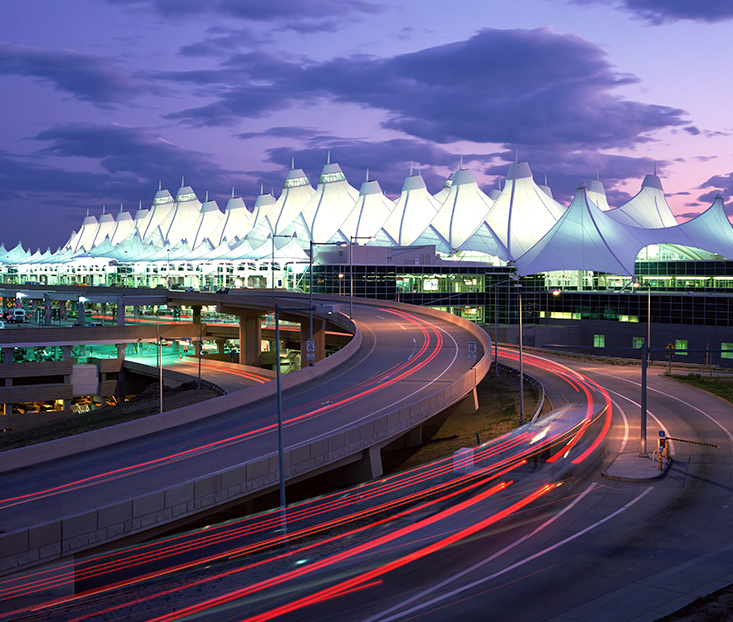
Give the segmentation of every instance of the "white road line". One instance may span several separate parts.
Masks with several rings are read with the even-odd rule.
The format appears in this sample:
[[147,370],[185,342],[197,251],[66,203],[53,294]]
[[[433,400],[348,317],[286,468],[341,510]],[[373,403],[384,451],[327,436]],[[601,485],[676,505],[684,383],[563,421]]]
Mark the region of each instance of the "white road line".
[[[713,417],[699,408],[681,399],[657,389],[647,386],[647,389],[664,395],[681,403],[698,412],[707,418],[721,429],[725,433],[732,445],[733,445],[733,434],[717,420]],[[610,375],[612,374],[605,374],[601,372],[594,371],[592,372],[607,376],[641,387],[640,383],[621,377]]]
[[[654,419],[658,426],[665,432],[665,436],[670,437],[671,435],[660,419],[656,417],[653,413],[647,409],[647,414],[653,419]],[[633,405],[641,409],[641,405],[633,400],[624,395],[604,387],[607,392],[616,395],[625,400],[629,402]],[[674,442],[670,440],[669,443],[669,447],[670,455],[672,456],[676,455],[675,450]]]
[[[386,618],[380,617],[390,613],[403,605],[398,605],[363,622],[390,622],[427,608],[498,577],[524,565],[548,553],[553,551],[578,538],[614,518],[634,505],[655,488],[650,486],[638,496],[618,510],[578,532],[534,554],[499,571],[468,584],[390,617]],[[490,558],[474,566],[477,567],[489,560]],[[429,592],[425,591],[421,596]],[[587,488],[586,492],[591,491]]]
[[587,489],[561,511],[546,521],[530,533],[523,536],[496,553],[467,569],[432,587],[373,617],[362,622],[372,622],[401,608],[432,593],[436,590],[444,587],[450,583],[474,571],[487,563],[492,561],[532,537],[548,526],[572,508],[596,487],[597,483],[592,483]]
[[621,416],[623,420],[624,426],[624,435],[619,452],[619,453],[623,453],[627,443],[629,436],[629,425],[628,420],[623,410],[620,406],[616,400],[612,399],[612,402]]

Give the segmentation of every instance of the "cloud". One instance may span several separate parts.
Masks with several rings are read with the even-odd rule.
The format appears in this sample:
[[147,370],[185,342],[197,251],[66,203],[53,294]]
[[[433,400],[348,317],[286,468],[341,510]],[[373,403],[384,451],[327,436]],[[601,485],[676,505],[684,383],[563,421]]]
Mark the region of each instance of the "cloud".
[[468,40],[387,58],[363,56],[342,57],[319,63],[305,59],[291,60],[261,51],[234,55],[216,70],[158,74],[158,78],[216,89],[218,100],[201,107],[175,112],[168,117],[197,126],[233,126],[245,119],[263,117],[294,106],[314,105],[322,101],[349,103],[386,112],[383,126],[424,140],[442,143],[459,141],[538,146],[563,150],[625,148],[652,140],[649,134],[658,129],[686,125],[685,114],[681,109],[626,100],[612,91],[637,79],[615,71],[600,48],[577,36],[555,34],[550,29],[526,30],[499,30],[485,29]]
[[[288,129],[306,138],[301,148],[285,147],[274,147],[267,150],[266,161],[283,167],[283,171],[289,168],[294,157],[296,166],[304,170],[314,184],[317,180],[330,152],[331,161],[339,164],[352,185],[358,189],[364,180],[368,168],[370,179],[378,180],[384,192],[393,197],[399,194],[412,165],[415,171],[420,170],[430,191],[434,193],[439,191],[445,180],[443,173],[435,169],[458,169],[460,155],[433,144],[413,139],[396,139],[384,141],[373,141],[345,138],[323,134],[313,134],[309,136],[307,128],[272,128],[276,134]],[[464,164],[477,161],[485,161],[487,156],[467,154],[464,158]],[[278,177],[270,182],[280,186],[284,180],[285,174],[275,173]],[[269,129],[261,135],[271,135]],[[267,173],[271,179],[274,173]]]
[[154,10],[166,19],[182,19],[196,17],[203,15],[217,15],[229,19],[233,18],[245,21],[267,23],[280,28],[303,32],[334,31],[340,28],[346,23],[354,21],[365,15],[377,14],[387,10],[384,5],[366,0],[290,0],[217,0],[106,0],[110,3]]
[[77,99],[99,105],[120,104],[145,93],[144,85],[130,73],[111,60],[70,50],[45,50],[41,48],[0,43],[0,74],[32,77],[51,84],[56,90],[72,94]]
[[[721,196],[727,204],[733,197],[733,172],[726,174],[712,176],[697,188],[702,189],[711,188],[711,190],[698,196],[697,200],[704,203],[712,203],[716,196]],[[726,205],[726,212],[733,215],[733,205]]]
[[686,20],[710,23],[725,21],[733,18],[733,4],[725,0],[587,0],[574,0],[578,4],[602,3],[617,7],[632,13],[637,17],[651,24],[658,25],[682,20]]
[[[40,132],[33,139],[46,144],[32,156],[22,156],[0,151],[0,186],[3,190],[0,207],[3,211],[3,241],[7,244],[18,240],[56,247],[66,241],[72,230],[77,230],[87,207],[98,215],[103,204],[116,207],[123,202],[131,212],[141,199],[146,207],[150,205],[160,179],[174,194],[179,186],[182,175],[201,197],[207,189],[212,190],[210,197],[223,206],[233,185],[240,192],[255,193],[255,180],[246,173],[224,169],[218,165],[210,154],[179,147],[146,130],[121,125],[84,123],[59,125]],[[78,158],[84,158],[99,165],[101,170],[92,172],[73,170]],[[33,222],[33,229],[29,231],[29,222]]]
[[182,56],[191,57],[230,56],[233,50],[249,49],[274,42],[274,37],[267,33],[249,28],[227,28],[217,26],[208,28],[206,38],[202,41],[184,45],[177,53]]

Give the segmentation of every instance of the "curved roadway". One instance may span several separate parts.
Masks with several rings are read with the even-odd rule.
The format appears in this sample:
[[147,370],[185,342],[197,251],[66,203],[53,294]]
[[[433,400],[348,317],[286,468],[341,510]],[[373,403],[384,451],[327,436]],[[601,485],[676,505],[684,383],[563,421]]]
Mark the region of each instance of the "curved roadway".
[[[112,504],[155,490],[163,489],[264,456],[276,454],[277,448],[276,423],[276,401],[274,397],[197,422],[112,446],[0,475],[0,531],[9,532]],[[443,320],[404,311],[354,304],[354,312],[363,336],[361,348],[340,367],[283,394],[286,447],[315,439],[340,427],[348,427],[367,420],[382,411],[396,405],[407,405],[428,395],[466,373],[474,363],[467,361],[467,342],[473,338],[469,332]]]

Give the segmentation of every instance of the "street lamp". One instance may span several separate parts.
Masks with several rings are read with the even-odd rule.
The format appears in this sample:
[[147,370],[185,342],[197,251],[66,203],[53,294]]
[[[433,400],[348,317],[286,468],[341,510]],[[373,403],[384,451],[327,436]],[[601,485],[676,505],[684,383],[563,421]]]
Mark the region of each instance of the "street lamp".
[[353,319],[353,295],[354,297],[353,288],[353,248],[354,242],[361,239],[366,240],[372,241],[377,238],[374,236],[350,236],[349,241],[349,249],[350,271],[350,310],[349,315],[350,319]]
[[523,365],[523,336],[522,313],[522,296],[521,283],[515,283],[513,287],[517,288],[519,299],[519,354],[520,376],[520,425],[524,425],[524,393],[523,386],[524,382]]
[[[546,324],[549,324],[550,311],[549,306],[549,298],[548,296],[548,301],[546,317]],[[557,297],[561,294],[561,290],[557,289],[555,289],[550,292],[553,296]]]
[[[309,264],[309,305],[311,309],[309,315],[309,340],[313,343],[313,276],[314,254],[314,246],[321,246],[331,245],[340,246],[346,246],[346,242],[315,242],[310,239]],[[311,366],[316,363],[313,359],[308,359],[308,365]]]
[[498,286],[517,280],[514,277],[491,285],[494,289],[495,295],[494,316],[495,314],[495,332],[494,345],[495,367],[495,376],[499,377],[498,360]]
[[[648,362],[651,363],[650,353],[651,343],[650,345],[651,322],[651,281],[647,282],[648,290],[648,304],[647,313],[648,311],[647,320],[647,342],[646,340],[648,351]],[[637,289],[641,287],[641,283],[637,281],[633,282],[633,287]]]
[[272,233],[268,235],[272,242],[271,267],[271,295],[274,299],[274,291],[275,287],[274,276],[274,265],[275,243],[275,238],[289,238],[293,239],[297,238],[297,232],[295,232],[291,235],[279,234]]
[[85,296],[80,296],[78,299],[77,317],[83,328],[86,323],[85,303],[89,301]]
[[342,284],[344,276],[344,274],[343,273],[339,273],[338,277],[339,279],[339,296],[343,295],[342,294]]
[[156,307],[156,351],[158,363],[159,373],[159,412],[163,414],[163,376],[162,343],[160,339],[159,322],[159,315],[160,311],[159,307]]

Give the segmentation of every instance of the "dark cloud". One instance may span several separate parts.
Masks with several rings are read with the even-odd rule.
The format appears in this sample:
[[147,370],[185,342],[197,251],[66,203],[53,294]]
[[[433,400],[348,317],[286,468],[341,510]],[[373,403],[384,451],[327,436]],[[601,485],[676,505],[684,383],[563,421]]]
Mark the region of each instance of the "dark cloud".
[[[393,197],[398,196],[412,164],[414,171],[420,170],[431,193],[438,193],[445,180],[444,175],[436,171],[437,167],[454,170],[458,168],[460,155],[446,150],[436,145],[413,139],[397,139],[377,142],[323,135],[317,135],[307,140],[302,148],[280,147],[268,149],[266,161],[283,166],[283,170],[289,168],[294,157],[296,167],[304,169],[313,183],[317,182],[320,173],[327,160],[330,150],[331,161],[339,164],[352,185],[358,189],[365,180],[367,168],[369,170],[369,178],[378,180],[384,192]],[[464,154],[464,164],[485,160],[486,156]],[[276,181],[276,186],[282,186],[285,173],[281,173]]]
[[[88,207],[98,216],[103,204],[117,208],[121,202],[132,212],[141,199],[145,207],[150,205],[159,181],[173,193],[178,189],[182,175],[202,199],[206,190],[211,190],[210,198],[217,200],[222,208],[234,185],[239,193],[254,195],[259,186],[250,175],[221,168],[210,154],[178,147],[145,130],[117,125],[67,124],[47,129],[33,138],[48,145],[32,156],[20,156],[0,151],[0,207],[3,213],[3,243],[14,244],[18,240],[56,247],[67,240],[72,230],[77,229]],[[100,165],[101,172],[74,171],[74,158],[85,158]],[[33,222],[33,230],[29,230],[29,222]]]
[[271,0],[106,0],[112,4],[153,9],[167,19],[181,19],[193,17],[218,15],[229,19],[234,18],[247,21],[268,23],[280,28],[304,32],[335,31],[347,23],[366,15],[380,13],[387,9],[384,5],[365,0],[279,0],[275,2]]
[[242,28],[237,29],[217,27],[212,27],[208,29],[206,38],[202,41],[184,45],[179,51],[179,55],[190,57],[230,56],[233,51],[254,48],[261,45],[271,43],[274,38],[270,35],[254,29]]
[[72,94],[77,99],[99,105],[122,103],[143,94],[145,90],[143,84],[129,73],[110,60],[70,50],[58,50],[50,51],[35,47],[14,45],[7,43],[0,43],[0,74],[31,77],[49,83],[57,90]]
[[[697,188],[704,189],[710,188],[711,190],[698,196],[697,200],[703,203],[712,203],[716,196],[722,196],[727,204],[733,197],[733,172],[726,175],[716,175],[711,177]],[[727,205],[726,210],[728,214],[733,214],[733,205]]]
[[712,23],[733,19],[733,4],[728,0],[575,0],[577,4],[603,3],[618,7],[628,11],[647,22],[656,25],[684,20]]
[[387,112],[384,126],[426,140],[442,143],[461,141],[527,145],[570,150],[628,147],[651,140],[649,134],[657,129],[685,125],[683,110],[625,100],[612,92],[620,85],[637,81],[615,71],[600,48],[576,36],[555,34],[550,30],[486,30],[465,41],[384,59],[362,56],[343,57],[320,63],[305,60],[295,61],[261,51],[235,55],[215,71],[158,74],[161,78],[218,90],[218,100],[205,106],[181,111],[168,116],[198,126],[236,125],[244,119],[262,117],[279,110],[326,101],[352,103]]
[[687,132],[692,135],[699,135],[701,132],[698,128],[692,125],[682,128]]
[[[639,187],[626,187],[624,184],[627,179],[639,179],[654,171],[654,163],[651,159],[607,154],[595,151],[581,151],[565,152],[560,159],[556,151],[543,148],[519,149],[519,159],[529,163],[537,183],[543,183],[546,174],[556,200],[568,204],[572,199],[578,184],[599,177],[605,188],[609,204],[614,208],[622,205],[638,192]],[[505,176],[510,164],[492,164],[484,169],[484,174]],[[512,150],[491,154],[507,163],[514,161],[516,152]],[[663,161],[657,161],[657,169],[660,174],[668,163]]]

